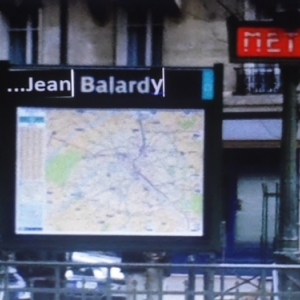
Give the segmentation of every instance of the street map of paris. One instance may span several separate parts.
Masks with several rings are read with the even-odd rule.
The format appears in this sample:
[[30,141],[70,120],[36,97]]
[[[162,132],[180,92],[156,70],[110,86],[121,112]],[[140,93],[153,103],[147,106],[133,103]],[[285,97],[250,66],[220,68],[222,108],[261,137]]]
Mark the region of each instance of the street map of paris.
[[204,163],[204,110],[198,109],[82,109],[18,107],[17,112],[17,130],[16,197],[17,201],[16,212],[16,232],[20,234],[47,234],[124,235],[134,235],[199,236],[203,235],[203,185]]

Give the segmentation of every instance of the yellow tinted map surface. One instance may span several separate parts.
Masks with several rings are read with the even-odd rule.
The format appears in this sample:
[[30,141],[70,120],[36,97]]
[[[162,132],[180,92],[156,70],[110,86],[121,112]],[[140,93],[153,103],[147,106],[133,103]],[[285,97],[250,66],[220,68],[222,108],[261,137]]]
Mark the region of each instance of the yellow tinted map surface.
[[200,110],[137,110],[47,109],[35,109],[19,108],[18,113],[17,209],[17,220],[16,231],[20,233],[57,234],[77,234],[172,235],[203,235],[203,164],[204,112]]

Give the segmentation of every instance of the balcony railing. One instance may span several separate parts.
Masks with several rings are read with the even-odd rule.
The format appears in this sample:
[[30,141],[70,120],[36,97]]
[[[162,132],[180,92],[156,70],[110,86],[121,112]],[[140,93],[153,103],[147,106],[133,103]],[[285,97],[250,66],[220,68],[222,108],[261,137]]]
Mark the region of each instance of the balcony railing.
[[258,67],[246,67],[244,66],[242,67],[235,68],[236,74],[236,89],[235,94],[238,95],[268,94],[276,94],[281,93],[281,84],[280,71],[279,67],[270,66]]

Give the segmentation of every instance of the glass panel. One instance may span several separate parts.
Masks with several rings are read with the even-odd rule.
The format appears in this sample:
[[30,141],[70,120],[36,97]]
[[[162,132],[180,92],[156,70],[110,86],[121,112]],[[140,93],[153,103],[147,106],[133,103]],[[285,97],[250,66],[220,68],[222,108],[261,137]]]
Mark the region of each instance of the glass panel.
[[37,30],[33,30],[32,35],[32,63],[35,64],[38,62],[38,32]]
[[10,34],[10,47],[9,58],[11,63],[14,64],[25,64],[26,62],[26,31],[11,31]]
[[152,19],[153,23],[152,34],[152,65],[155,66],[161,66],[162,64],[162,52],[163,34],[163,30],[162,21],[163,19],[161,14],[159,12],[158,14],[154,13]]
[[145,65],[146,41],[146,11],[141,11],[133,10],[128,13],[128,65],[133,66],[141,66]]

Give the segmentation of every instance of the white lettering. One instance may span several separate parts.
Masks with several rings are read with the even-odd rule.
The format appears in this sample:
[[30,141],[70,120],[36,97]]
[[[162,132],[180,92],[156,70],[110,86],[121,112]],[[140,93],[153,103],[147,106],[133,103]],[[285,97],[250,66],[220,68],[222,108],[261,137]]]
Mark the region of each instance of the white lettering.
[[48,82],[47,85],[47,90],[50,91],[56,91],[58,90],[58,86],[56,81],[52,80]]
[[294,39],[297,35],[298,37],[298,33],[286,33],[286,34],[288,37],[288,52],[293,52],[295,47],[295,43]]
[[151,79],[151,83],[154,89],[154,95],[158,95],[163,84],[163,79],[159,79],[157,83],[155,79]]
[[60,91],[65,91],[63,90],[70,91],[71,91],[71,84],[70,80],[60,80],[60,84],[59,85]]
[[149,93],[150,89],[149,88],[149,77],[145,77],[145,79],[139,82],[138,81],[137,88],[138,92],[142,94]]
[[[159,95],[162,93],[163,79],[155,79],[148,76],[144,77],[144,79],[139,81],[135,80],[116,80],[115,76],[110,76],[106,79],[97,80],[91,76],[82,76],[80,82],[80,88],[82,93],[90,93],[95,92],[100,93],[113,94],[115,93],[120,94],[133,93],[146,94],[154,91],[153,95]],[[55,80],[48,83],[48,90],[55,90],[56,86]],[[29,85],[28,89],[32,88],[34,85],[33,79],[29,80]],[[61,82],[60,84],[60,90],[62,87]],[[41,84],[38,88],[42,88]]]
[[108,93],[108,89],[107,82],[104,80],[98,80],[97,83],[96,92],[99,93]]
[[113,94],[114,92],[115,78],[112,76],[110,76],[109,79],[109,90],[110,94]]
[[134,80],[130,81],[129,82],[129,93],[134,93],[134,88],[137,84],[137,81],[132,81]]
[[33,90],[33,78],[31,77],[29,77],[28,86],[28,88],[26,88],[26,91],[29,92]]
[[86,93],[90,93],[94,91],[94,78],[89,76],[85,76],[81,77],[81,92]]
[[123,80],[118,80],[117,83],[117,85],[115,89],[116,93],[127,93],[127,86],[125,81]]
[[250,42],[250,38],[256,38],[256,47],[258,52],[262,51],[261,50],[262,41],[261,40],[261,33],[259,32],[253,33],[249,32],[245,32],[244,37],[244,44],[243,42],[244,47],[244,51],[247,52],[248,52],[248,50]]
[[21,91],[26,92],[36,91],[39,92],[50,91],[48,92],[65,91],[70,91],[71,89],[71,82],[68,80],[59,80],[61,81],[52,80],[46,81],[42,80],[34,81],[33,77],[29,77],[28,80],[28,87],[26,88],[21,88]]
[[46,83],[43,81],[39,80],[35,82],[34,87],[36,91],[41,92],[45,91]]
[[276,45],[273,45],[279,42],[278,33],[274,32],[271,32],[267,34],[267,39],[266,43],[267,47],[267,52],[276,53],[280,52],[281,50],[278,48],[276,48]]

